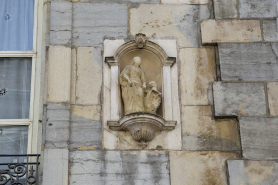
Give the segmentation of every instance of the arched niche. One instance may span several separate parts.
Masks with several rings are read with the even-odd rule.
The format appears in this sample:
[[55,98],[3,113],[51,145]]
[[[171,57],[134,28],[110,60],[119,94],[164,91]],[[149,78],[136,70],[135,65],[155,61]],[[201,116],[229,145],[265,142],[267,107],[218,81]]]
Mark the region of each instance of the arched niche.
[[[164,122],[159,126],[161,132],[157,133],[155,137],[150,141],[148,143],[147,149],[155,149],[155,145],[159,145],[166,149],[181,149],[181,142],[180,107],[178,91],[178,68],[176,63],[177,53],[176,42],[174,39],[162,40],[147,40],[143,34],[137,34],[134,41],[126,42],[122,39],[110,40],[108,39],[104,41],[104,47],[103,54],[104,58],[103,69],[103,78],[102,109],[103,115],[102,119],[103,127],[103,147],[107,149],[137,149],[134,137],[127,132],[125,132],[127,124],[123,124],[124,121],[129,122],[129,121],[124,114],[124,109],[121,94],[121,87],[119,81],[120,74],[124,68],[132,63],[132,59],[136,56],[142,57],[141,68],[146,74],[147,78],[147,82],[151,81],[155,81],[158,87],[158,91],[162,93],[162,102],[157,112],[158,118],[151,117],[156,122]],[[127,141],[133,143],[127,148],[126,144],[123,144]]]
[[140,57],[142,61],[141,66],[142,69],[145,73],[147,80],[147,82],[151,81],[155,81],[157,83],[158,91],[162,92],[162,102],[160,106],[157,111],[157,114],[164,118],[166,120],[172,120],[172,109],[171,76],[171,67],[176,61],[176,57],[168,57],[165,51],[157,44],[153,42],[147,40],[143,34],[137,34],[134,41],[127,42],[118,48],[113,57],[106,57],[106,61],[109,65],[111,69],[111,116],[112,120],[117,120],[123,117],[123,104],[121,100],[121,92],[119,84],[119,75],[124,68],[132,63],[132,59],[136,56]]

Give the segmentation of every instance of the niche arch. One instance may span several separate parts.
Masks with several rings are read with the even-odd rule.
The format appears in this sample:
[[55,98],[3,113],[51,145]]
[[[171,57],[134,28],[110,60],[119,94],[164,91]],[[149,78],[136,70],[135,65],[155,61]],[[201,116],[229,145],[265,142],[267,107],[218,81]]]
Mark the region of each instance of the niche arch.
[[[147,78],[147,82],[155,80],[158,85],[158,89],[162,94],[162,102],[157,112],[158,115],[164,120],[164,124],[161,127],[160,131],[167,130],[173,130],[177,123],[180,124],[180,113],[178,91],[178,76],[176,62],[176,47],[169,48],[170,52],[170,56],[158,43],[148,40],[144,34],[137,34],[134,40],[126,43],[122,40],[115,41],[109,40],[105,42],[105,46],[113,49],[109,50],[104,48],[104,78],[103,121],[103,126],[112,131],[121,131],[124,130],[124,126],[120,124],[124,116],[123,109],[123,105],[121,95],[121,89],[119,81],[119,76],[124,67],[131,64],[131,59],[135,56],[139,56],[142,60],[141,67],[146,74]],[[171,41],[172,45],[173,46],[173,42],[176,46],[176,41]],[[111,145],[111,143],[104,143],[104,145]],[[161,41],[166,47],[166,42]],[[109,149],[117,148],[110,146]],[[176,144],[181,146],[181,142]],[[149,77],[155,73],[155,76]],[[173,82],[175,87],[172,88]],[[117,133],[117,134],[121,135],[121,132]],[[174,134],[172,132],[167,135]],[[164,138],[169,140],[171,138]],[[179,129],[180,131],[180,126],[178,124]],[[117,145],[118,141],[117,142],[114,146]],[[173,148],[178,148],[174,146]]]
[[[146,73],[147,80],[155,80],[158,85],[158,89],[162,94],[162,102],[158,110],[158,114],[166,120],[172,120],[172,109],[171,76],[171,67],[176,61],[176,57],[168,57],[164,49],[157,44],[151,41],[147,41],[145,34],[138,34],[135,36],[135,40],[128,42],[120,46],[113,57],[106,57],[105,61],[108,63],[111,69],[111,86],[117,89],[111,89],[111,101],[113,112],[111,110],[111,118],[116,120],[123,117],[123,105],[121,99],[121,93],[118,78],[119,80],[119,75],[125,66],[129,65],[132,57],[136,56],[140,56],[142,59],[141,67]],[[159,60],[160,64],[150,65],[150,64],[159,62]],[[156,75],[158,76],[152,75],[155,73],[160,73]],[[154,79],[149,76],[155,76]]]

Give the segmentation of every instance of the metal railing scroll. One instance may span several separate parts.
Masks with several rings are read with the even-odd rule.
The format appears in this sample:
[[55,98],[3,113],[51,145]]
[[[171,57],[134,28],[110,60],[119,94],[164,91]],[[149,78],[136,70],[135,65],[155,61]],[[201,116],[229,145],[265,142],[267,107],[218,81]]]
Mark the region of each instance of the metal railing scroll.
[[[39,161],[40,154],[27,154],[25,155],[0,155],[0,185],[39,185],[39,178],[38,180],[39,175],[38,171],[40,162]],[[2,164],[1,161],[5,161]]]

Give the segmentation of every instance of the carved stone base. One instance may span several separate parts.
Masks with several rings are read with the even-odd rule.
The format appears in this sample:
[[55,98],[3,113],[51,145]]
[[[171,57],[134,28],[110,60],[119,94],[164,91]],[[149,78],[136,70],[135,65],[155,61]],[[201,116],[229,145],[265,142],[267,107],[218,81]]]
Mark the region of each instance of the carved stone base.
[[166,121],[161,117],[155,114],[144,112],[138,112],[134,113],[128,114],[118,121],[108,121],[108,126],[109,126],[111,130],[118,131],[124,130],[125,131],[129,131],[131,134],[133,139],[140,143],[138,144],[141,148],[145,148],[148,145],[147,142],[151,141],[154,137],[157,132],[164,130],[171,130],[175,129],[176,121]]

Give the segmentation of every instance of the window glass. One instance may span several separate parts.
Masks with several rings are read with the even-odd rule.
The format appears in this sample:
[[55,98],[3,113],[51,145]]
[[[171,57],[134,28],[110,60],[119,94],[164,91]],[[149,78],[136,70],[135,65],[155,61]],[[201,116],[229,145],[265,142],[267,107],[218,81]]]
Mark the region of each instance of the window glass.
[[0,126],[0,154],[26,154],[27,152],[28,131],[28,126]]
[[28,51],[33,50],[33,35],[34,13],[34,0],[0,0],[0,23],[1,27],[0,32],[0,51]]
[[[0,155],[3,154],[27,154],[28,133],[28,126],[0,126]],[[8,157],[0,157],[0,163],[21,163],[26,162],[26,157],[25,157],[6,156]],[[0,166],[0,170],[6,167],[7,166]]]
[[0,58],[0,115],[0,119],[29,119],[30,105],[31,78],[32,66],[32,58]]

